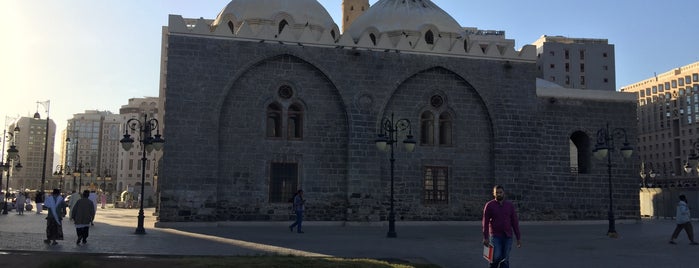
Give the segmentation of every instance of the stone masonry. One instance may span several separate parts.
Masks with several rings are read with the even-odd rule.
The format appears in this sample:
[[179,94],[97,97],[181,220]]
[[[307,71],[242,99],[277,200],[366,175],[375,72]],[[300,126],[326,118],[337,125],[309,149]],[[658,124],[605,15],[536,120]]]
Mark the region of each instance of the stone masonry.
[[[383,117],[407,118],[412,122],[412,134],[420,141],[420,113],[436,109],[430,105],[430,96],[439,95],[445,102],[439,109],[453,115],[452,146],[417,146],[415,152],[407,153],[401,144],[406,133],[401,131],[395,153],[395,207],[398,221],[441,221],[480,220],[483,204],[492,198],[491,189],[494,184],[503,184],[510,199],[517,205],[521,218],[527,220],[563,220],[606,219],[609,199],[606,162],[593,160],[587,174],[570,173],[569,140],[574,132],[584,132],[589,138],[589,151],[594,148],[597,130],[609,122],[610,126],[626,128],[630,141],[636,141],[635,103],[582,99],[555,99],[537,96],[535,61],[513,61],[296,45],[172,34],[168,38],[166,90],[164,96],[166,147],[163,155],[159,179],[161,194],[159,222],[215,221],[285,221],[290,219],[290,205],[285,202],[269,202],[270,163],[298,163],[299,186],[305,190],[307,201],[306,219],[324,221],[386,221],[389,208],[390,180],[389,155],[376,149],[377,129]],[[635,157],[622,162],[620,155],[613,155],[613,182],[615,209],[618,218],[639,218],[639,204]],[[294,102],[303,105],[303,136],[302,140],[270,139],[266,137],[266,108],[276,101],[286,109]],[[448,204],[423,203],[425,166],[448,166]],[[279,98],[278,90],[284,84],[294,89],[291,99]]]

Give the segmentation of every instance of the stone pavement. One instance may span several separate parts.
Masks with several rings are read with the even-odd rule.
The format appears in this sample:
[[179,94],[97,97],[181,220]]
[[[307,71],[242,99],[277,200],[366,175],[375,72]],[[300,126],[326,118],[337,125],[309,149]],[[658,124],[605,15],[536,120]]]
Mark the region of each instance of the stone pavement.
[[[356,258],[360,257],[436,264],[442,267],[487,267],[481,256],[480,222],[396,222],[397,239],[386,238],[386,223],[374,224],[325,222],[305,222],[305,234],[291,233],[287,227],[290,222],[231,222],[209,223],[158,223],[159,228],[154,227],[153,209],[146,209],[146,235],[135,235],[138,209],[98,209],[95,226],[91,228],[87,245],[75,246],[76,235],[72,223],[66,221],[63,229],[66,239],[54,247],[43,243],[46,214],[27,213],[21,216],[11,212],[7,215],[0,215],[0,257],[16,254],[73,253],[86,254],[107,254],[120,257],[149,255],[230,256],[236,255],[289,254],[308,256],[330,256]],[[511,260],[513,267],[698,267],[699,246],[690,246],[684,232],[676,245],[667,244],[668,239],[675,226],[672,220],[645,221],[616,223],[620,238],[612,239],[606,237],[607,221],[585,222],[523,222],[521,227],[523,235],[523,248],[513,248]]]

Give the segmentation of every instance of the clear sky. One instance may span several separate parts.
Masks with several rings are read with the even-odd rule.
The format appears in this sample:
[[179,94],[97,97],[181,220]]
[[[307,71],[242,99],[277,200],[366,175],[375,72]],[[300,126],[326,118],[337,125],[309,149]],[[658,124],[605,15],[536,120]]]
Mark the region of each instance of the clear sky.
[[[131,98],[158,95],[161,36],[161,27],[167,25],[169,13],[191,18],[205,17],[212,20],[230,0],[67,0],[55,1],[33,0],[1,0],[0,5],[0,22],[2,33],[0,44],[0,89],[2,93],[0,108],[0,120],[5,121],[5,116],[30,116],[37,111],[36,101],[51,99],[50,115],[58,125],[57,134],[65,128],[67,119],[86,110],[107,110],[114,113]],[[434,2],[451,15],[463,26],[489,30],[505,30],[507,38],[515,40],[517,49],[526,44],[530,44],[543,35],[560,35],[579,38],[603,38],[615,45],[617,89],[699,60],[699,22],[693,18],[699,7],[699,0],[668,0],[664,1],[638,0],[554,0],[498,1],[435,0]],[[319,0],[339,25],[341,0]],[[44,108],[40,107],[41,115],[45,118]]]

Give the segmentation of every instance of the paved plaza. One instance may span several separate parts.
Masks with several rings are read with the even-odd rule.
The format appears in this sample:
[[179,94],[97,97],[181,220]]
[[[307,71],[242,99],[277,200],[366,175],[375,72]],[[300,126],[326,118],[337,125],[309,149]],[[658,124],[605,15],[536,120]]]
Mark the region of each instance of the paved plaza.
[[[313,256],[359,257],[434,264],[447,268],[455,267],[487,267],[481,256],[480,222],[396,222],[398,238],[390,239],[385,237],[387,229],[385,224],[372,224],[325,222],[306,222],[304,234],[291,233],[287,227],[290,222],[239,222],[170,224],[168,228],[154,228],[153,209],[146,209],[146,235],[134,235],[137,219],[138,209],[98,209],[95,226],[91,228],[87,245],[75,246],[75,230],[69,221],[65,222],[64,231],[66,240],[53,247],[43,243],[46,213],[39,214],[33,213],[0,215],[0,260],[7,260],[16,254],[32,254],[38,256],[47,252],[55,253],[104,254],[123,256],[164,255],[171,256],[222,256],[275,254]],[[606,237],[607,221],[585,222],[522,222],[523,247],[512,251],[512,267],[696,267],[699,262],[699,246],[689,246],[685,233],[681,234],[678,245],[668,245],[668,238],[674,228],[673,220],[655,220],[638,222],[621,222],[616,225],[621,238],[611,239]]]

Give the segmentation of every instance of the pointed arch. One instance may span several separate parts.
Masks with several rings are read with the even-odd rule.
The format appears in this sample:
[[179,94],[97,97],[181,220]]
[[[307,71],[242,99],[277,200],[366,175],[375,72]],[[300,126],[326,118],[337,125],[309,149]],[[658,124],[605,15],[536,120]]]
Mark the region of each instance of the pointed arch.
[[576,131],[571,135],[569,140],[570,162],[570,169],[572,173],[586,174],[590,172],[590,158],[592,150],[590,146],[590,139],[586,133],[582,131]]
[[434,114],[430,111],[424,111],[420,117],[420,145],[426,146],[430,146],[434,145]]
[[301,140],[303,137],[303,123],[304,111],[303,106],[297,103],[293,103],[288,109],[287,116],[287,138],[291,140]]
[[279,103],[274,102],[267,106],[266,136],[269,138],[281,138],[282,132],[281,133],[282,121],[282,109]]
[[439,117],[438,127],[439,131],[439,146],[452,146],[452,135],[453,135],[452,131],[453,119],[452,115],[448,112],[442,112]]
[[289,23],[285,20],[287,19],[284,19],[280,21],[278,25],[278,34],[281,34],[285,27],[289,25]]

